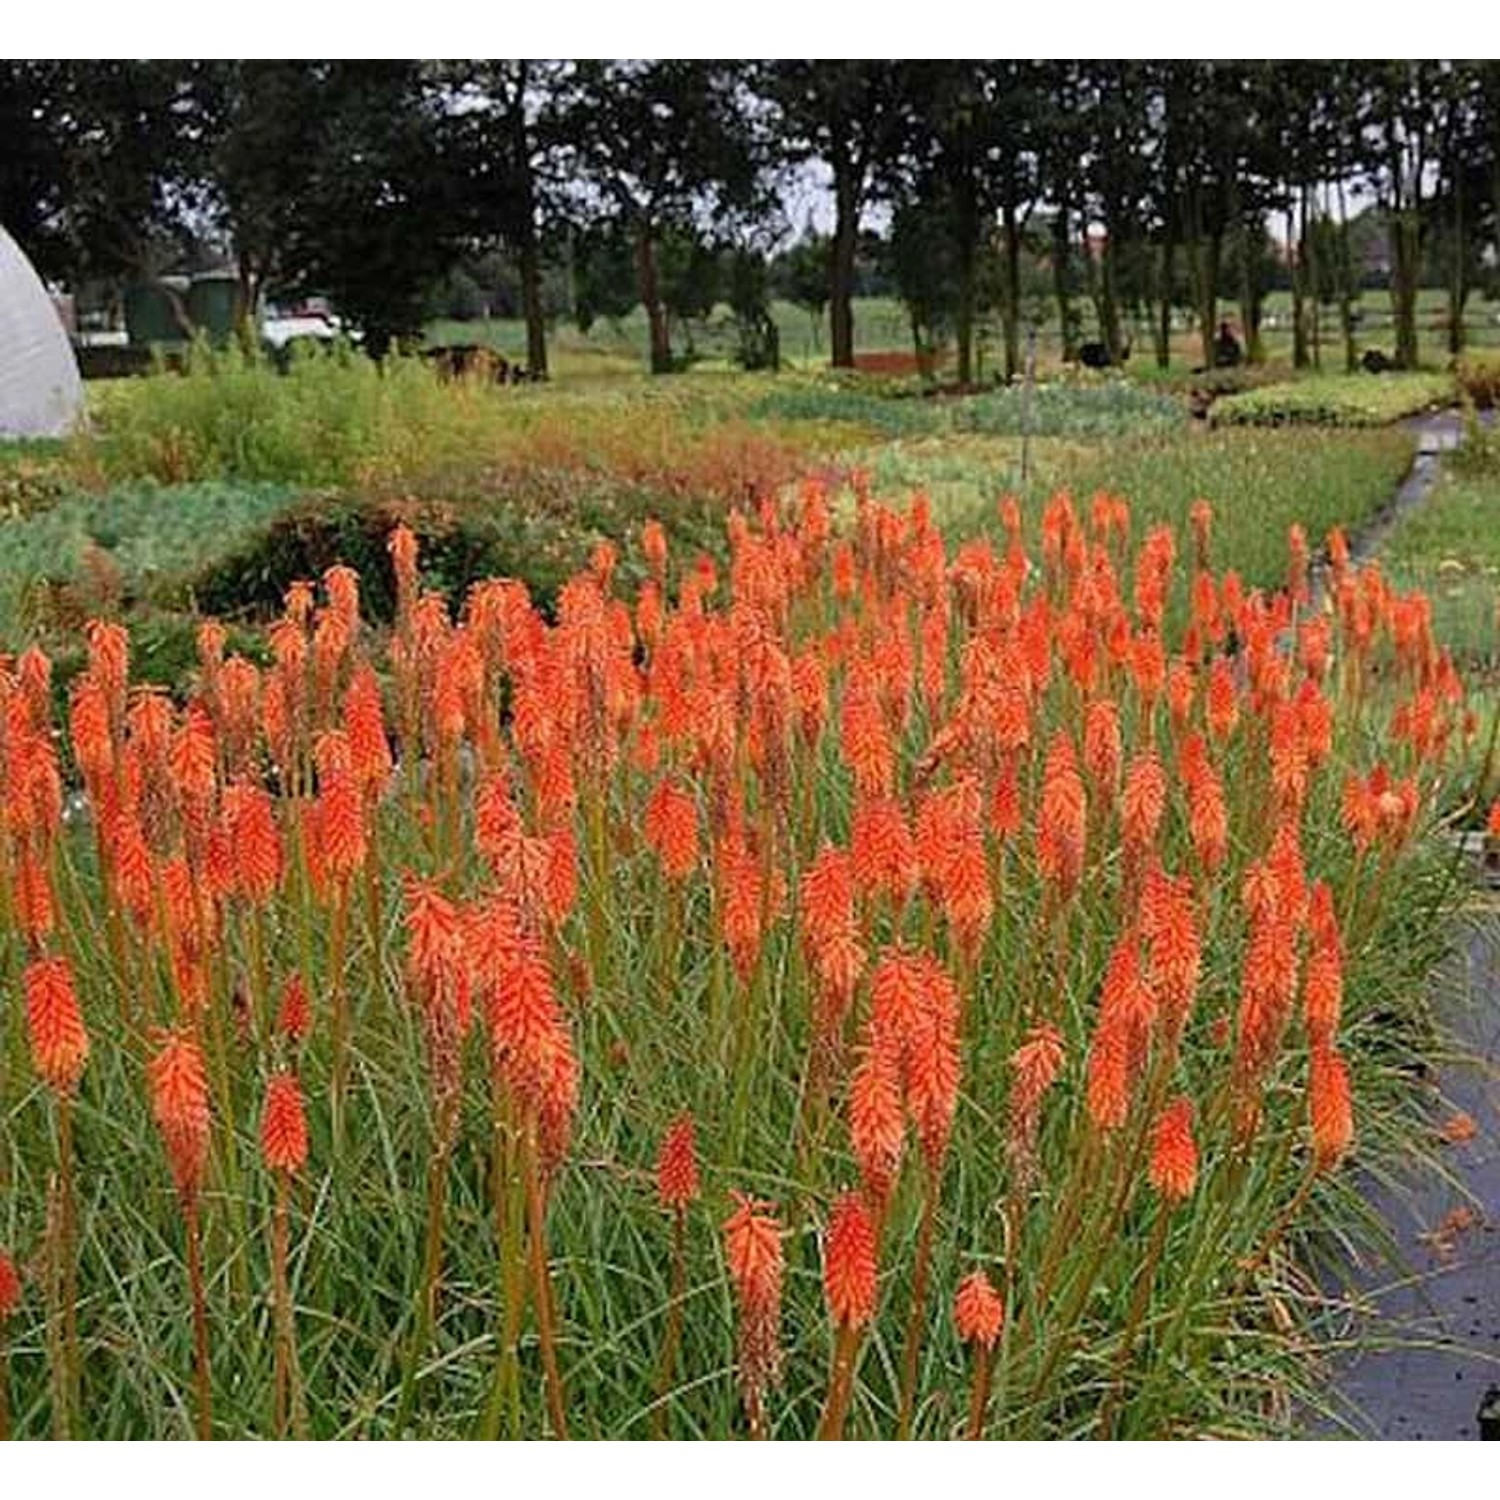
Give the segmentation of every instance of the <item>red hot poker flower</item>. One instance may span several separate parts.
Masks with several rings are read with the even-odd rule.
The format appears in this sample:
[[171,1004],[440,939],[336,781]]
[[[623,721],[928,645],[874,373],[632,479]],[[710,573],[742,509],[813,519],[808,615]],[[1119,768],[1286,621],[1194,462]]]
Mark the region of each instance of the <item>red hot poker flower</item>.
[[1331,1171],[1341,1162],[1353,1143],[1354,1131],[1351,1093],[1347,1068],[1341,1056],[1333,1046],[1314,1045],[1310,1053],[1308,1096],[1315,1165],[1318,1171]]
[[184,1201],[192,1198],[198,1190],[207,1159],[211,1121],[210,1104],[203,1056],[196,1042],[186,1035],[170,1035],[147,1066],[153,1115],[163,1138],[176,1186]]
[[699,1187],[694,1120],[691,1112],[683,1112],[670,1126],[661,1144],[657,1168],[658,1196],[663,1206],[675,1210],[683,1209],[699,1196]]
[[1179,1097],[1166,1106],[1156,1122],[1153,1133],[1149,1177],[1153,1188],[1168,1203],[1179,1203],[1191,1196],[1196,1184],[1198,1164],[1198,1153],[1193,1134],[1194,1105],[1189,1098]]
[[664,779],[655,788],[645,807],[643,825],[645,840],[661,861],[664,872],[673,880],[682,880],[691,875],[698,862],[698,826],[697,807],[692,795],[668,779]]
[[22,1288],[19,1274],[13,1261],[4,1250],[0,1248],[0,1326],[14,1313],[20,1301]]
[[877,1204],[886,1196],[899,1168],[906,1133],[900,1087],[899,1060],[893,1045],[880,1042],[879,1034],[851,1079],[849,1099],[849,1125],[852,1146],[866,1190]]
[[1004,1301],[992,1285],[983,1270],[976,1270],[963,1279],[957,1290],[954,1306],[954,1320],[960,1340],[965,1343],[976,1343],[985,1350],[992,1349],[999,1338],[1004,1322]]
[[878,1273],[876,1235],[861,1195],[849,1191],[836,1202],[830,1218],[824,1256],[824,1286],[830,1314],[836,1326],[858,1329],[869,1322],[875,1311]]
[[727,1265],[739,1304],[739,1352],[741,1381],[751,1406],[757,1405],[766,1385],[777,1377],[780,1358],[779,1339],[781,1292],[784,1266],[780,1223],[766,1210],[771,1206],[734,1191],[735,1211],[723,1225]]
[[308,1154],[308,1136],[301,1091],[296,1076],[291,1073],[281,1073],[272,1077],[268,1084],[261,1124],[261,1142],[263,1158],[268,1169],[274,1172],[295,1173],[305,1164]]
[[68,963],[61,957],[40,958],[27,966],[23,978],[27,1021],[34,1065],[38,1074],[59,1094],[70,1093],[77,1087],[89,1054],[89,1041]]
[[300,1043],[307,1035],[311,1028],[311,1003],[300,974],[293,974],[287,980],[283,989],[277,1021],[277,1028],[292,1044]]

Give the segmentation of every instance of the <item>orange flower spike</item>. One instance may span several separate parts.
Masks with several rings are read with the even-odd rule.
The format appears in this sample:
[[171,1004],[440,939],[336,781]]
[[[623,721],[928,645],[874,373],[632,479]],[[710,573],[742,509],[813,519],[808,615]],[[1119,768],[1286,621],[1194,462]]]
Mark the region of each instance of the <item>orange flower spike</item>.
[[403,523],[394,528],[387,541],[387,550],[391,556],[399,593],[409,598],[416,586],[418,563],[418,542],[413,532]]
[[1198,1152],[1193,1132],[1194,1106],[1192,1100],[1184,1096],[1174,1100],[1163,1109],[1153,1129],[1149,1176],[1152,1187],[1166,1203],[1176,1205],[1191,1197],[1196,1184],[1198,1168]]
[[998,1342],[1004,1324],[1005,1310],[1004,1301],[983,1270],[975,1270],[961,1281],[955,1295],[954,1320],[959,1339],[965,1344],[974,1343],[987,1352]]
[[1196,676],[1191,662],[1180,657],[1172,662],[1168,672],[1166,694],[1171,721],[1175,732],[1180,735],[1186,730],[1191,718],[1196,690]]
[[742,1306],[779,1309],[784,1264],[780,1222],[767,1211],[772,1205],[733,1190],[730,1194],[736,1205],[735,1211],[723,1224],[727,1265]]
[[129,671],[129,637],[125,628],[116,623],[94,620],[86,626],[89,660],[89,674],[104,693],[110,714],[118,721],[124,714]]
[[726,1259],[739,1306],[739,1353],[740,1379],[755,1436],[764,1436],[762,1401],[765,1388],[779,1372],[781,1295],[784,1265],[780,1223],[766,1210],[771,1206],[734,1191],[735,1210],[723,1225]]
[[690,1112],[684,1112],[673,1121],[662,1141],[657,1164],[657,1195],[663,1207],[680,1211],[697,1199],[700,1191],[694,1118]]
[[848,1103],[851,1144],[866,1191],[877,1205],[884,1201],[899,1171],[905,1135],[897,1049],[876,1034],[851,1080]]
[[388,781],[394,766],[385,726],[382,700],[378,681],[368,664],[363,663],[355,669],[344,697],[344,727],[349,747],[350,770],[366,796],[378,796]]
[[1095,1128],[1107,1132],[1119,1129],[1126,1121],[1130,1104],[1129,1080],[1130,1037],[1124,1024],[1101,1022],[1095,1029],[1087,1057],[1086,1104]]
[[275,1074],[268,1083],[261,1123],[261,1145],[263,1159],[268,1171],[295,1173],[305,1165],[308,1155],[308,1135],[301,1090],[296,1075],[288,1072]]
[[224,790],[223,815],[229,839],[235,893],[255,906],[270,900],[279,888],[283,865],[281,840],[271,800],[263,787],[249,782],[236,782]]
[[1059,1076],[1064,1059],[1064,1045],[1062,1035],[1051,1024],[1043,1023],[1030,1031],[1022,1044],[1011,1056],[1009,1064],[1014,1076],[1010,1096],[1010,1108],[1013,1124],[1022,1119],[1033,1119],[1045,1096]]
[[363,808],[358,789],[351,774],[341,770],[327,779],[322,786],[312,810],[313,816],[311,831],[317,846],[315,856],[320,868],[333,880],[344,884],[363,867],[367,853]]
[[89,1041],[68,961],[60,957],[39,958],[27,966],[22,977],[33,1064],[39,1076],[58,1094],[70,1094],[77,1088],[89,1055]]
[[1122,740],[1118,709],[1111,699],[1098,699],[1090,704],[1086,713],[1083,740],[1083,762],[1096,794],[1107,807],[1112,802],[1118,786],[1122,761]]
[[958,1099],[961,1069],[958,1028],[960,1006],[957,987],[949,973],[930,956],[918,958],[920,1008],[907,1038],[905,1079],[907,1107],[916,1126],[930,1170],[935,1174],[947,1148]]
[[1146,749],[1133,759],[1127,772],[1121,803],[1121,827],[1127,853],[1138,858],[1154,847],[1166,804],[1167,786],[1165,774],[1159,760],[1153,751]]
[[1156,869],[1147,879],[1141,902],[1142,929],[1147,947],[1151,985],[1172,1038],[1179,1037],[1193,1005],[1201,970],[1201,949],[1191,883],[1186,877],[1173,878]]
[[23,845],[14,871],[13,899],[15,918],[18,926],[33,949],[40,949],[54,930],[56,913],[48,864],[37,856],[28,845]]
[[1221,744],[1228,740],[1234,732],[1239,717],[1238,698],[1230,662],[1227,657],[1217,656],[1210,668],[1206,696],[1206,719],[1211,736]]
[[22,1293],[22,1285],[19,1273],[13,1260],[4,1250],[0,1248],[0,1327],[13,1315],[20,1302]]
[[1194,778],[1189,788],[1189,830],[1196,856],[1204,871],[1213,875],[1222,865],[1228,853],[1228,815],[1221,783],[1217,773],[1205,763],[1202,774]]
[[663,779],[653,790],[646,804],[643,817],[643,831],[646,842],[661,862],[664,873],[672,880],[682,881],[692,874],[698,863],[698,810],[694,797],[670,779]]
[[16,677],[21,696],[29,713],[33,730],[43,732],[49,727],[51,715],[52,662],[38,647],[32,646],[22,653],[16,664]]
[[1072,893],[1081,875],[1086,842],[1087,798],[1082,779],[1078,774],[1072,742],[1063,731],[1058,731],[1049,747],[1043,775],[1042,792],[1037,821],[1037,857],[1044,878],[1058,886],[1064,898]]
[[277,1030],[292,1044],[300,1044],[310,1032],[312,1023],[311,1003],[301,976],[294,973],[287,980],[283,988],[276,1023]]
[[1351,1092],[1347,1068],[1341,1055],[1330,1045],[1315,1045],[1310,1052],[1308,1095],[1315,1170],[1322,1172],[1331,1171],[1339,1165],[1353,1144],[1354,1128]]
[[870,1321],[875,1311],[878,1286],[877,1244],[875,1231],[862,1197],[857,1193],[849,1192],[840,1197],[831,1212],[824,1251],[824,1289],[830,1315],[837,1328],[859,1329]]
[[153,1116],[161,1133],[178,1193],[186,1201],[196,1196],[207,1161],[211,1123],[210,1103],[203,1056],[196,1042],[186,1035],[169,1035],[156,1055],[147,1064]]
[[104,689],[89,675],[85,673],[76,683],[70,700],[69,713],[70,732],[75,758],[92,796],[97,798],[101,782],[111,771],[114,751],[108,703]]
[[1308,585],[1309,548],[1304,528],[1300,524],[1294,523],[1289,527],[1288,538],[1289,568],[1288,573],[1288,591],[1295,602],[1304,603],[1310,597]]
[[1311,944],[1303,977],[1304,1020],[1313,1046],[1332,1046],[1339,1026],[1343,991],[1343,973],[1341,940],[1330,889],[1325,882],[1319,882],[1313,889],[1309,907],[1309,928]]
[[668,544],[665,530],[658,520],[651,518],[646,521],[642,529],[641,539],[642,553],[653,577],[659,585],[664,582],[668,563]]

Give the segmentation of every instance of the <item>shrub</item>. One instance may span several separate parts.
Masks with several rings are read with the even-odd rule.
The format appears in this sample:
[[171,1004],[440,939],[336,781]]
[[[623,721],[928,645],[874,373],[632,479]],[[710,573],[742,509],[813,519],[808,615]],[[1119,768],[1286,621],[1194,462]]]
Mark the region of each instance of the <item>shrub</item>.
[[1455,386],[1450,376],[1424,373],[1406,373],[1371,377],[1366,375],[1318,376],[1259,388],[1220,399],[1212,408],[1212,421],[1217,425],[1279,426],[1283,425],[1382,426],[1415,414],[1453,403]]
[[1460,387],[1474,406],[1482,410],[1490,410],[1500,404],[1500,350],[1471,350],[1460,356],[1455,365],[1455,373]]

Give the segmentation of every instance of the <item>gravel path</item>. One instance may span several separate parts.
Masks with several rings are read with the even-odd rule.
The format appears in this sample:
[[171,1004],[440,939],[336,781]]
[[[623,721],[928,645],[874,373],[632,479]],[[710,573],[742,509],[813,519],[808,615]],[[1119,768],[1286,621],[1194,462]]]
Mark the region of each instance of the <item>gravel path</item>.
[[[1446,1440],[1479,1438],[1481,1405],[1500,1422],[1500,902],[1491,901],[1461,933],[1455,954],[1433,978],[1436,1015],[1461,1063],[1443,1064],[1431,1078],[1434,1128],[1453,1138],[1440,1147],[1446,1174],[1429,1172],[1400,1181],[1368,1183],[1367,1199],[1383,1221],[1393,1244],[1390,1253],[1366,1259],[1346,1259],[1324,1277],[1346,1293],[1358,1314],[1354,1332],[1362,1347],[1332,1371],[1331,1403],[1349,1427],[1367,1437]],[[1351,554],[1362,560],[1373,556],[1395,525],[1426,498],[1437,477],[1442,454],[1462,440],[1462,424],[1457,412],[1418,417],[1406,425],[1418,435],[1419,448],[1406,479],[1393,499],[1351,543]]]
[[1439,1019],[1453,1040],[1453,1051],[1473,1060],[1440,1067],[1434,1079],[1434,1125],[1468,1137],[1440,1147],[1447,1176],[1431,1173],[1390,1185],[1371,1183],[1368,1199],[1384,1219],[1395,1245],[1394,1256],[1345,1264],[1342,1277],[1361,1314],[1356,1334],[1366,1346],[1333,1373],[1332,1397],[1351,1428],[1369,1437],[1459,1439],[1479,1437],[1477,1414],[1489,1388],[1500,1387],[1500,905],[1492,903],[1462,938],[1457,954],[1435,977]]

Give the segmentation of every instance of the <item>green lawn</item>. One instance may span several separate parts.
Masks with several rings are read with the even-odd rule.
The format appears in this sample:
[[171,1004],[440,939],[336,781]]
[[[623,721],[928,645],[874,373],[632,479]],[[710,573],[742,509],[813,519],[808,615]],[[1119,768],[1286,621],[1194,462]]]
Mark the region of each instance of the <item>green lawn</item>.
[[1500,602],[1500,477],[1445,475],[1429,499],[1399,524],[1386,543],[1386,564],[1394,582],[1403,588],[1421,588],[1432,598],[1434,630],[1471,671],[1492,675],[1497,667],[1497,606]]
[[[646,357],[647,337],[645,317],[638,307],[616,323],[597,322],[585,336],[568,319],[556,322],[549,337],[549,360],[554,378],[567,380],[605,377],[643,367]],[[853,301],[856,353],[904,351],[912,348],[910,324],[902,304],[895,298],[858,298]],[[517,318],[468,321],[436,320],[427,327],[429,343],[486,344],[524,362],[526,345],[524,324]],[[772,305],[785,364],[823,366],[828,360],[827,319],[815,324],[803,308],[779,300]],[[1418,294],[1419,346],[1423,362],[1437,368],[1447,362],[1445,291],[1431,287]],[[1268,362],[1291,364],[1291,293],[1274,292],[1267,295],[1262,332],[1263,351]],[[734,345],[732,320],[726,307],[692,328],[692,341],[706,367],[731,368]],[[1389,294],[1369,290],[1356,303],[1362,317],[1356,336],[1360,347],[1391,351],[1394,339]],[[1465,308],[1465,329],[1470,346],[1500,346],[1500,305],[1475,294]],[[1060,354],[1060,334],[1053,301],[1038,302],[1038,362],[1043,369],[1055,364]],[[1323,366],[1330,371],[1342,369],[1343,351],[1337,308],[1325,307],[1320,318]],[[1131,374],[1147,377],[1154,373],[1149,310],[1144,309],[1132,336]],[[982,326],[978,354],[981,378],[991,377],[1003,361],[997,318]],[[1174,365],[1184,373],[1200,360],[1200,342],[1180,319],[1173,338]],[[1099,336],[1091,302],[1081,297],[1077,305],[1085,340]],[[1239,327],[1238,305],[1228,301],[1221,304],[1222,315]],[[674,350],[685,351],[687,330],[674,330]]]

